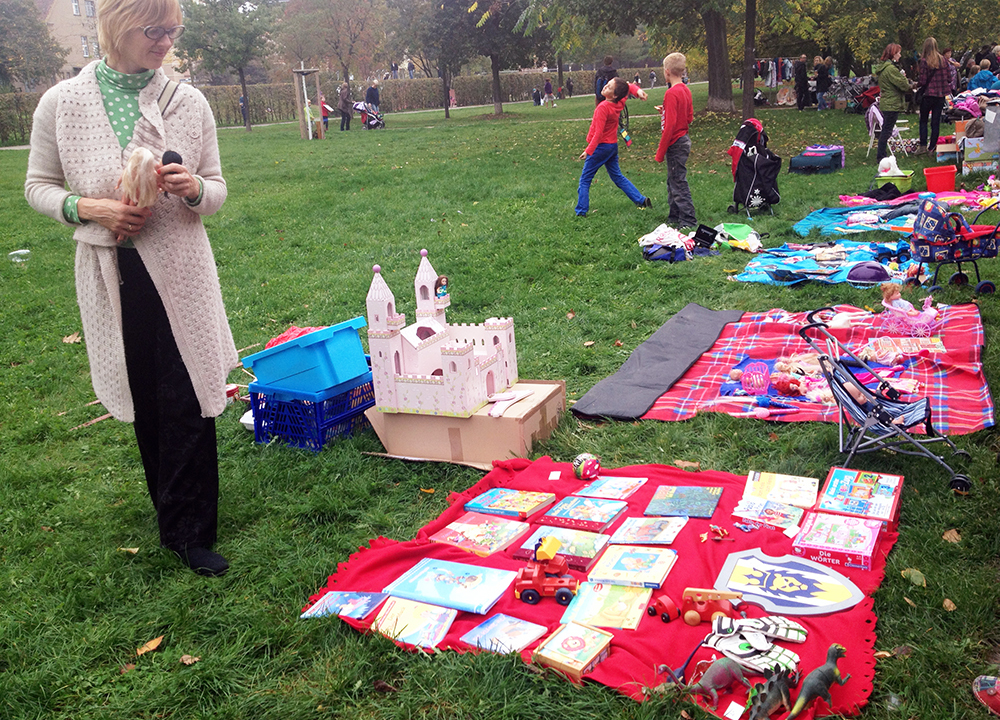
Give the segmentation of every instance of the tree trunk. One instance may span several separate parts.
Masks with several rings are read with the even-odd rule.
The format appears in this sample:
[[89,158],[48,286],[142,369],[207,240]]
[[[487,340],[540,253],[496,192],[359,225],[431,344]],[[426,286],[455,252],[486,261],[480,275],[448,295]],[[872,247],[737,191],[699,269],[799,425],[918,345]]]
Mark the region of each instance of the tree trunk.
[[238,72],[242,94],[246,108],[245,128],[249,133],[251,130],[249,96],[247,91],[244,68],[238,68]]
[[754,67],[755,55],[754,51],[755,41],[756,9],[756,0],[746,0],[745,17],[745,29],[744,48],[742,113],[744,121],[754,117]]
[[711,111],[724,112],[734,112],[731,76],[728,55],[726,35],[726,21],[724,16],[716,10],[704,10],[702,14],[706,35],[709,83],[707,109]]
[[557,87],[563,87],[564,83],[562,61],[562,54],[558,52],[556,57],[557,65]]
[[442,78],[443,96],[443,100],[446,119],[450,119],[450,86],[451,74],[445,67],[439,67],[439,72]]
[[492,86],[494,109],[494,114],[498,116],[503,114],[500,77],[500,67],[499,56],[496,54],[490,54],[492,77]]

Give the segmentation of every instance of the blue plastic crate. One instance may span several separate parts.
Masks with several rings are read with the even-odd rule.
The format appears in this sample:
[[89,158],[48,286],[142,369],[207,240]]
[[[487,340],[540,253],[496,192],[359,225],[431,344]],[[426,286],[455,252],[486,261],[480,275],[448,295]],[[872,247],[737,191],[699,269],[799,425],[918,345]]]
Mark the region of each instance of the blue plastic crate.
[[259,443],[268,443],[277,438],[291,445],[316,452],[320,451],[326,442],[335,438],[348,435],[369,425],[363,411],[375,404],[371,371],[356,380],[356,384],[345,392],[324,391],[320,392],[292,391],[282,388],[273,388],[260,383],[251,383],[249,387],[254,423],[255,440]]
[[301,391],[316,392],[332,389],[343,392],[351,382],[370,371],[357,330],[366,326],[366,320],[361,316],[330,327],[311,332],[268,349],[245,357],[242,362],[245,367],[252,370],[259,383],[286,391]]

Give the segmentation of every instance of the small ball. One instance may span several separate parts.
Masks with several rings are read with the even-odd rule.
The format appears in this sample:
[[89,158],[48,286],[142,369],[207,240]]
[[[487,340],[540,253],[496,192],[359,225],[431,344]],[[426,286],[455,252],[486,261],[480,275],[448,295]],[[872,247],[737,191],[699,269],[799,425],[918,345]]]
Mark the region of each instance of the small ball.
[[593,480],[598,478],[601,470],[600,459],[599,457],[590,453],[582,453],[573,460],[573,466],[574,472],[577,478],[583,480]]

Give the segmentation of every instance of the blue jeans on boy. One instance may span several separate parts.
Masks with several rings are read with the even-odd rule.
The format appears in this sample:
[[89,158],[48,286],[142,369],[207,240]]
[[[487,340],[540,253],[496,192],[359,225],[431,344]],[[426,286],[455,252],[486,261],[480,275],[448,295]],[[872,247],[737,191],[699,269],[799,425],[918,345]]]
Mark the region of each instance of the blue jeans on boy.
[[602,143],[597,145],[593,153],[585,159],[578,190],[578,202],[574,212],[578,215],[585,215],[589,209],[589,189],[595,175],[602,166],[606,167],[608,173],[615,185],[623,191],[635,204],[642,204],[646,198],[637,189],[620,171],[618,160],[618,143]]

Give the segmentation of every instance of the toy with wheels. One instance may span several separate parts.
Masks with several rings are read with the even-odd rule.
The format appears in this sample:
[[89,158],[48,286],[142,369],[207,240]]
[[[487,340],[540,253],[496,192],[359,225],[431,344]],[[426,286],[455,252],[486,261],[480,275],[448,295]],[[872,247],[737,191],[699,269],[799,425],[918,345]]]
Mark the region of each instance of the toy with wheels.
[[577,591],[580,581],[576,578],[568,574],[568,560],[563,556],[557,554],[562,544],[556,537],[542,537],[535,546],[532,560],[527,563],[526,567],[520,569],[515,577],[514,586],[515,597],[530,605],[538,604],[542,597],[554,597],[557,603],[564,606],[569,605]]
[[930,284],[929,292],[942,289],[938,283],[938,276],[943,266],[955,264],[958,270],[950,276],[949,284],[959,286],[969,285],[969,277],[962,267],[962,263],[971,264],[976,276],[975,291],[979,294],[990,294],[996,291],[994,282],[981,280],[977,260],[984,258],[995,258],[1000,244],[1000,225],[977,225],[976,221],[989,207],[980,212],[970,225],[960,213],[948,211],[947,207],[935,200],[925,199],[921,203],[910,239],[910,245],[914,259],[922,265],[936,264]]
[[883,300],[882,304],[884,309],[880,316],[882,320],[882,329],[886,332],[893,334],[906,335],[914,337],[928,337],[939,329],[941,324],[939,312],[934,308],[930,306],[933,299],[931,295],[925,299],[923,311],[911,312],[905,309],[894,306]]
[[672,599],[668,595],[664,594],[656,598],[647,608],[647,613],[651,616],[659,616],[662,622],[668,623],[679,618],[681,614],[679,609]]
[[685,588],[682,597],[681,614],[686,624],[696,626],[702,622],[712,622],[716,617],[721,616],[732,618],[737,617],[737,612],[733,600],[739,602],[742,598],[742,593],[738,592],[721,591],[709,588]]

